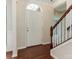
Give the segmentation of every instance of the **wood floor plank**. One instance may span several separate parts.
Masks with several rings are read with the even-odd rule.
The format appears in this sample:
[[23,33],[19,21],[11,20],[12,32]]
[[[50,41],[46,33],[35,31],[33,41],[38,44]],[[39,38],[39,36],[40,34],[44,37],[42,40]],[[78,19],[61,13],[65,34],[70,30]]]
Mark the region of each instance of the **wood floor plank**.
[[[18,51],[18,57],[13,59],[53,59],[50,55],[50,45],[38,45],[40,46],[36,46],[23,49]],[[7,54],[7,59],[12,59],[11,55],[8,56]]]

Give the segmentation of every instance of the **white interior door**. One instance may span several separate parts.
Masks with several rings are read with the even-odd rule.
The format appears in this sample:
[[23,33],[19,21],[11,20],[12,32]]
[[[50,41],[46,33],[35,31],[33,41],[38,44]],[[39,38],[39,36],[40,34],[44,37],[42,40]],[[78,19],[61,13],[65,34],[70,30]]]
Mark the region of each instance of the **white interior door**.
[[42,38],[42,21],[40,12],[31,11],[27,11],[26,14],[26,21],[27,19],[26,24],[26,34],[27,34],[26,38],[27,36],[26,40],[26,44],[27,46],[31,46],[41,44]]

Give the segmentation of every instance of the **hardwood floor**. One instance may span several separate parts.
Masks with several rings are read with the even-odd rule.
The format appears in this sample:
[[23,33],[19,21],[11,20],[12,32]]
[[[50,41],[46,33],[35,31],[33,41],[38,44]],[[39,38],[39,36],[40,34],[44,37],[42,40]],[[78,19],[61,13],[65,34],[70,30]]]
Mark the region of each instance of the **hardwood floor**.
[[12,59],[12,58],[11,55],[12,57],[12,52],[7,52],[6,55],[6,59]]
[[[50,45],[38,45],[40,46],[36,46],[23,49],[18,51],[18,57],[15,59],[53,59],[50,55]],[[7,57],[7,59],[11,59],[9,58]]]

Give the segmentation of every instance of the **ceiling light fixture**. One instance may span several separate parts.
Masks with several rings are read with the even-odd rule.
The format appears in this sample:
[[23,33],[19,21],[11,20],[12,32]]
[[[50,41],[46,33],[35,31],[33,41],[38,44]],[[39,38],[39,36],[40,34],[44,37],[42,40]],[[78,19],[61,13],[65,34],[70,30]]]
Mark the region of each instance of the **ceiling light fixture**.
[[30,4],[28,5],[27,5],[26,9],[35,11],[40,10],[40,7],[36,4]]

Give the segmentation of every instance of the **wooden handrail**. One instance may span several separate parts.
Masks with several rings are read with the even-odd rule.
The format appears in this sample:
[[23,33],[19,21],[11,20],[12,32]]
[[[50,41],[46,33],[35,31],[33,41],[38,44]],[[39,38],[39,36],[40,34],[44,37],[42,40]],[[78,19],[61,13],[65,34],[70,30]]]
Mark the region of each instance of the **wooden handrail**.
[[63,15],[57,22],[53,27],[53,29],[64,19],[62,18],[66,18],[64,17],[69,13],[72,8],[72,4],[68,9]]

